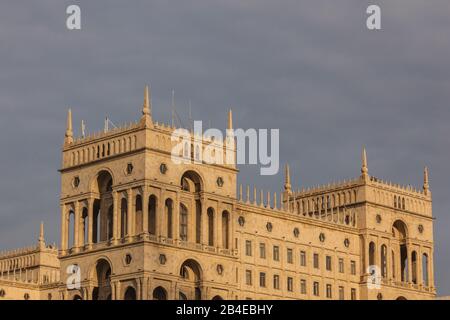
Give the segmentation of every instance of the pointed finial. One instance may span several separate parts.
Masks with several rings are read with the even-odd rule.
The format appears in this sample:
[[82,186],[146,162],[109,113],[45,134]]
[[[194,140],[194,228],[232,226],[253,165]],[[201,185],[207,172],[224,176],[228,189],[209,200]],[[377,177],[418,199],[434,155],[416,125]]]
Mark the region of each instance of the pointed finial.
[[143,104],[142,111],[141,123],[148,127],[151,126],[152,122],[151,115],[151,107],[152,109],[151,102],[151,95],[150,90],[148,84],[146,87],[145,85],[144,96],[144,100]]
[[363,177],[367,177],[368,176],[368,172],[367,157],[365,146],[363,146],[362,153],[362,163],[361,172]]
[[229,108],[228,115],[228,124],[227,129],[232,130],[233,128],[232,112],[231,108],[230,110]]
[[285,180],[284,187],[285,191],[290,192],[291,192],[290,171],[289,166],[287,163],[285,166]]
[[40,227],[40,231],[38,240],[39,244],[40,247],[45,246],[45,242],[44,229],[44,224],[41,220]]
[[423,189],[425,194],[427,195],[429,190],[429,178],[428,169],[425,165],[424,170],[424,178]]
[[73,138],[72,119],[72,113],[70,108],[69,107],[68,111],[66,128],[65,137],[65,143],[68,144],[72,143],[73,142]]

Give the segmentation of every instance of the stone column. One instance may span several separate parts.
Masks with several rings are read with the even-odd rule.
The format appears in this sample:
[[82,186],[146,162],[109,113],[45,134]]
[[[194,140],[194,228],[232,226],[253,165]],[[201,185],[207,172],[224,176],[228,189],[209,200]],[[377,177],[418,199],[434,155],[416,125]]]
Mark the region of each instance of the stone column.
[[177,193],[175,199],[173,211],[173,239],[176,240],[180,239],[180,202],[179,193]]
[[132,236],[133,236],[132,232],[132,228],[133,206],[133,191],[131,188],[127,190],[127,231],[126,229],[127,237],[127,242],[133,241],[132,240]]
[[79,201],[75,201],[74,206],[74,234],[74,251],[77,252],[79,251],[80,241],[80,218]]
[[117,281],[116,284],[116,300],[123,300],[121,294],[121,285],[120,281]]
[[93,238],[93,223],[94,219],[93,215],[94,215],[93,209],[94,205],[94,200],[91,196],[88,200],[88,248],[90,249],[92,248]]
[[206,201],[204,197],[202,197],[201,202],[201,242],[204,246],[208,246],[208,224],[207,209],[207,205]]
[[222,211],[221,204],[220,201],[217,207],[216,222],[216,226],[215,231],[216,229],[216,246],[217,248],[221,248],[223,247],[222,238]]
[[406,246],[407,250],[407,267],[408,273],[407,282],[411,283],[412,281],[412,260],[411,255],[412,251],[411,244],[408,242]]
[[66,210],[66,206],[65,204],[61,204],[61,252],[64,256],[66,254],[67,248],[67,241],[66,222],[66,215],[67,217]]
[[136,282],[136,300],[142,300],[142,294],[141,290],[142,286],[141,287],[142,278],[138,278]]
[[149,194],[147,186],[143,186],[142,191],[142,233],[143,235],[147,235],[148,233],[148,217],[149,211],[148,213],[149,198]]
[[116,300],[116,282],[111,282],[111,300]]
[[113,235],[112,240],[113,244],[117,244],[117,241],[119,237],[120,229],[120,224],[117,222],[119,221],[118,214],[118,193],[115,189],[112,193],[113,199]]

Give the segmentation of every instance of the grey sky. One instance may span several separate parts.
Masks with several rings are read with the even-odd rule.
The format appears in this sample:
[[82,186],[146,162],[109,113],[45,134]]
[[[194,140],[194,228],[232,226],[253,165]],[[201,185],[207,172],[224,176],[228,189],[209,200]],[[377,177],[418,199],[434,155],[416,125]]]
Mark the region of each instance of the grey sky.
[[[175,88],[178,113],[187,118],[188,99],[192,104],[192,114],[195,119],[212,122],[213,127],[225,128],[228,108],[233,107],[235,127],[280,128],[281,163],[290,162],[294,187],[309,186],[359,176],[361,145],[367,146],[370,174],[400,183],[421,186],[423,165],[429,165],[435,219],[435,257],[436,281],[439,294],[450,294],[450,277],[446,276],[450,263],[449,233],[450,219],[449,121],[450,81],[450,2],[446,0],[410,0],[370,1],[380,5],[382,10],[382,31],[375,32],[365,29],[365,10],[369,1],[354,0],[262,1],[136,1],[27,1],[5,0],[0,3],[0,156],[0,248],[11,248],[32,244],[37,237],[39,220],[44,220],[48,242],[59,241],[59,183],[60,149],[65,128],[66,108],[71,105],[77,129],[82,118],[86,121],[88,130],[100,130],[106,114],[116,123],[136,120],[139,116],[144,84],[151,83],[155,120],[169,122],[171,89]],[[275,191],[282,188],[282,174],[271,177],[258,177],[259,167],[241,167],[240,181]],[[65,27],[65,10],[68,4],[79,4],[82,11],[82,31],[68,31]]]

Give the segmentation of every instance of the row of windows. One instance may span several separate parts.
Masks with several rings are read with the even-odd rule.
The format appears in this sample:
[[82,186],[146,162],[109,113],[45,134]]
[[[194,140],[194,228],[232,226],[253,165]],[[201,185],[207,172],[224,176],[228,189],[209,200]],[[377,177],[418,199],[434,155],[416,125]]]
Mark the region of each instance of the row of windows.
[[[259,243],[259,257],[262,259],[266,259],[266,243]],[[286,257],[287,263],[292,264],[294,263],[294,254],[292,248],[287,248],[287,252]],[[280,261],[280,246],[273,246],[273,252],[272,256],[274,261]],[[333,271],[332,257],[327,255],[325,258],[325,267],[327,271]],[[307,267],[307,262],[306,251],[300,250],[300,266]],[[313,267],[320,270],[320,257],[318,253],[313,253]],[[343,273],[345,272],[344,258],[338,258],[338,272]],[[250,240],[246,240],[246,256],[252,256],[252,243]],[[350,262],[350,272],[352,275],[356,275],[356,262],[352,259]]]
[[[265,272],[259,272],[259,286],[266,289],[267,283],[266,284],[267,276]],[[292,292],[294,291],[294,277],[286,277],[286,285],[287,291]],[[320,297],[320,283],[314,280],[312,288],[312,294],[315,296]],[[253,285],[252,281],[253,279],[252,270],[246,270],[245,275],[246,285]],[[307,281],[304,279],[300,279],[300,294],[307,294]],[[280,275],[273,275],[273,289],[280,290]],[[333,295],[332,284],[326,284],[326,288],[325,293],[326,298],[332,299]],[[343,286],[338,286],[338,297],[341,301],[345,299],[345,291]],[[351,293],[350,300],[356,300],[356,289],[351,287]]]

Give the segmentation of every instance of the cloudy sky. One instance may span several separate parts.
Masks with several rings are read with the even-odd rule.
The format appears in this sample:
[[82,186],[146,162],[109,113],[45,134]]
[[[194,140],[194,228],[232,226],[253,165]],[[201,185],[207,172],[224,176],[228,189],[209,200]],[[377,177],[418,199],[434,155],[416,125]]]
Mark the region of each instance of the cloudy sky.
[[[9,248],[28,245],[36,241],[39,221],[44,220],[48,242],[59,241],[59,169],[67,106],[72,107],[76,129],[83,118],[91,131],[101,129],[106,115],[115,123],[134,121],[139,117],[144,85],[151,84],[155,119],[169,123],[171,90],[175,89],[178,114],[186,121],[191,100],[193,118],[210,122],[213,127],[225,128],[227,108],[233,107],[235,125],[244,128],[280,128],[281,163],[290,162],[294,186],[301,187],[359,176],[361,145],[367,146],[370,174],[396,182],[421,187],[423,166],[429,165],[435,219],[435,259],[436,281],[439,295],[450,294],[450,277],[447,273],[450,263],[450,196],[450,127],[448,123],[450,116],[450,2],[446,0],[411,0],[369,1],[380,5],[382,12],[382,31],[368,31],[365,26],[367,0],[312,0],[142,1],[65,1],[55,0],[27,1],[3,0],[0,4],[0,113],[0,248]],[[241,167],[240,181],[275,191],[282,187],[282,175],[261,177],[257,166]],[[69,32],[65,27],[66,6],[79,3],[82,13],[82,30]]]

